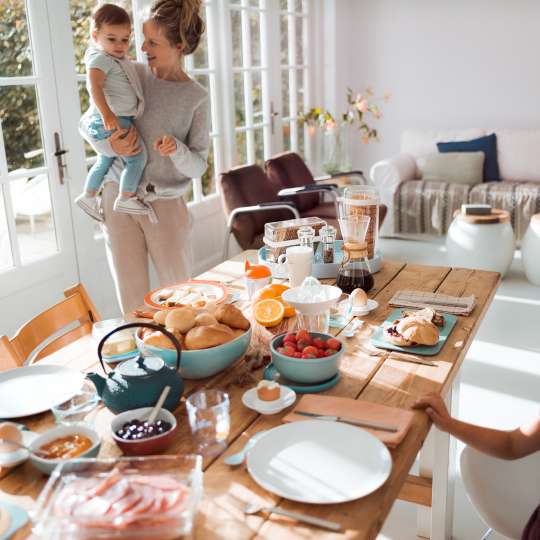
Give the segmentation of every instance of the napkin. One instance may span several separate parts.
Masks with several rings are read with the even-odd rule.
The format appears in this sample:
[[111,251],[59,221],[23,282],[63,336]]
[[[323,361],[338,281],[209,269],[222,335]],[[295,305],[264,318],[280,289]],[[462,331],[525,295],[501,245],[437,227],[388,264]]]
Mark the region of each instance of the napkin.
[[396,292],[389,302],[389,305],[400,307],[422,308],[431,307],[437,311],[466,316],[470,315],[476,304],[475,296],[459,297],[444,294],[410,290],[402,291],[401,290]]
[[295,414],[295,410],[323,415],[340,416],[355,419],[394,425],[398,428],[397,432],[381,431],[369,428],[364,428],[378,438],[387,446],[391,448],[398,446],[404,439],[412,423],[414,416],[413,411],[391,407],[371,402],[340,397],[311,394],[305,394],[299,401],[291,412],[283,418],[283,422],[305,421],[310,419],[310,417]]

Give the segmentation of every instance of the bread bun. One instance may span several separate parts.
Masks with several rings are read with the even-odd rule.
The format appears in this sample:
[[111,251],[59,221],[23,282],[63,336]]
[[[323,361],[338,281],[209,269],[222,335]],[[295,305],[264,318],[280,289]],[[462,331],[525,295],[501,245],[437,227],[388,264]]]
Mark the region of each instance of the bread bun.
[[434,324],[423,317],[412,316],[402,319],[396,326],[396,332],[406,339],[420,345],[433,346],[437,344],[439,340],[439,330]]
[[157,312],[156,312],[153,317],[154,322],[162,326],[166,326],[165,325],[166,318],[170,311],[166,310],[162,310]]
[[199,314],[198,314],[195,319],[195,325],[198,326],[206,326],[219,323],[213,315],[209,313],[204,312]]
[[222,326],[224,325],[216,324],[217,325],[197,326],[191,329],[185,336],[185,347],[190,350],[198,350],[210,348],[221,345],[230,341],[234,338],[233,332],[228,328]]
[[227,325],[234,329],[238,329],[247,330],[250,326],[249,320],[245,318],[241,311],[236,307],[229,304],[225,304],[218,307],[215,312],[214,315],[219,322]]
[[166,328],[166,330],[170,332],[179,342],[181,347],[183,348],[184,344],[184,335],[179,331],[175,329],[171,328]]
[[235,339],[245,334],[246,331],[245,331],[241,329],[232,329],[233,335],[233,339]]
[[179,331],[184,334],[185,333],[195,326],[196,311],[188,307],[183,307],[169,311],[165,320],[165,326]]
[[143,340],[144,344],[151,346],[164,349],[175,349],[173,342],[166,336],[162,332],[156,331],[146,336]]

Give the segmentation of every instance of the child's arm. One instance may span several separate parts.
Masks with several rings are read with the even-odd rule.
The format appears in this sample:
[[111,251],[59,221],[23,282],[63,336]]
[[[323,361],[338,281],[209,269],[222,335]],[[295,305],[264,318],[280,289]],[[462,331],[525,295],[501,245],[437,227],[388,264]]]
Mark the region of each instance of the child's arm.
[[106,100],[103,89],[106,76],[105,72],[100,69],[94,68],[88,69],[88,89],[94,103],[102,115],[104,127],[108,130],[120,130],[121,127],[116,116],[110,108]]
[[528,455],[540,450],[540,419],[524,425],[512,431],[505,431],[486,428],[459,421],[450,416],[442,398],[437,394],[429,394],[419,399],[412,408],[424,409],[438,428],[445,431],[478,450],[492,456],[504,459],[517,459]]

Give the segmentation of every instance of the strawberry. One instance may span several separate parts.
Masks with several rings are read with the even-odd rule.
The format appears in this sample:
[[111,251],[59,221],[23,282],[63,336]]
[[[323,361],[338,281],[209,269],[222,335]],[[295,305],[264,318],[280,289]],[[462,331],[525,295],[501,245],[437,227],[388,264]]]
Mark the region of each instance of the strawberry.
[[306,330],[301,330],[297,332],[296,337],[297,341],[311,341],[311,337],[308,331]]
[[328,348],[325,352],[325,356],[328,357],[333,355],[337,353],[338,351]]
[[313,355],[316,356],[318,352],[318,349],[315,347],[311,345],[307,345],[302,351],[303,354]]
[[318,349],[317,356],[317,358],[320,358],[325,357],[325,353],[326,351],[322,349]]
[[319,349],[323,349],[323,350],[327,348],[326,342],[321,338],[316,338],[314,339],[313,340],[313,345]]
[[302,354],[301,357],[303,359],[311,359],[315,358],[315,356],[310,354]]
[[295,357],[293,358],[296,358],[301,359],[302,357],[302,353],[298,351],[296,352],[295,352],[293,356]]
[[290,333],[286,334],[283,340],[283,343],[296,343],[297,339],[296,335],[293,333]]
[[326,341],[326,342],[327,347],[330,349],[338,350],[341,348],[341,344],[340,341],[335,338],[331,338]]
[[298,340],[296,345],[298,350],[303,351],[305,347],[311,346],[311,341]]

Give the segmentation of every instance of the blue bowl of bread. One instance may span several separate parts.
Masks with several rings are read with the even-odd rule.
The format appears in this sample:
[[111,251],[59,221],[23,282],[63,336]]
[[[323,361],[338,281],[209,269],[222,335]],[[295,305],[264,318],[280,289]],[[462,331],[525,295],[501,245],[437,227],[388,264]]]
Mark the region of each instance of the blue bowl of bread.
[[[179,372],[184,379],[200,379],[212,376],[227,368],[246,353],[251,340],[252,330],[250,322],[237,307],[225,304],[204,311],[196,310],[190,307],[186,307],[155,312],[154,321],[174,334],[182,346],[182,351]],[[140,327],[136,334],[136,342],[139,349],[144,355],[161,357],[170,368],[176,366],[176,351],[171,341],[161,332]]]

